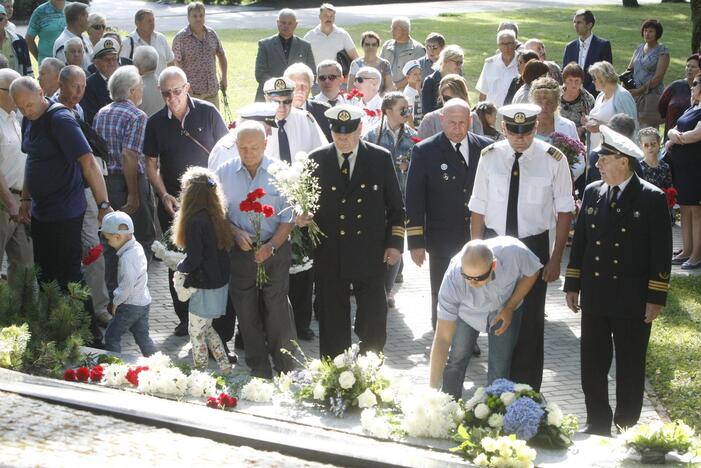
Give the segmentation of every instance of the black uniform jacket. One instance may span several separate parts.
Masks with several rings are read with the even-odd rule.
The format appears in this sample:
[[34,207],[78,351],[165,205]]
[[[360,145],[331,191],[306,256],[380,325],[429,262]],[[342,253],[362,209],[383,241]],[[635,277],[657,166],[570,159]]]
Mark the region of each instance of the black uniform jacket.
[[113,101],[111,100],[106,82],[100,73],[94,73],[87,78],[85,92],[80,104],[84,112],[85,121],[92,126],[94,117],[101,108]]
[[626,318],[644,315],[646,303],[665,305],[671,269],[672,241],[670,218],[665,195],[655,186],[633,175],[614,207],[607,208],[607,186],[600,180],[587,186],[576,225],[564,286],[566,292],[581,292],[580,303],[584,313],[604,315],[614,318]]
[[330,126],[328,119],[325,115],[325,112],[331,107],[327,104],[322,102],[311,100],[307,100],[306,105],[307,111],[310,112],[315,119],[317,123],[326,137],[329,143],[333,141]]
[[468,143],[469,165],[466,165],[463,156],[457,153],[447,136],[442,132],[414,145],[407,181],[406,196],[408,249],[426,248],[429,253],[441,256],[453,256],[470,238],[470,212],[468,205],[472,192],[476,170],[482,150],[494,141],[478,135],[468,134]]
[[316,172],[321,188],[319,207],[314,218],[325,235],[314,252],[314,270],[316,275],[324,278],[343,279],[363,278],[385,274],[384,249],[395,248],[402,251],[404,242],[404,210],[401,193],[390,153],[381,147],[361,140],[350,180],[347,189],[341,175],[336,146],[332,144],[316,149],[309,156],[319,164]]

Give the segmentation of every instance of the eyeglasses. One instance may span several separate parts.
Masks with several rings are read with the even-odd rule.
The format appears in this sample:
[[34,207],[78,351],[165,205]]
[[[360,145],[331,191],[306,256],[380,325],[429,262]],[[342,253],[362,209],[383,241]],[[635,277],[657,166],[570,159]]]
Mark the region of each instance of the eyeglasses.
[[444,103],[448,101],[453,98],[453,96],[441,95],[441,98]]
[[404,117],[408,115],[409,115],[409,110],[407,107],[403,107],[397,110],[399,111],[400,116]]
[[4,91],[9,92],[9,88],[0,87],[0,90]]
[[640,145],[644,148],[648,148],[655,147],[659,146],[659,143],[655,142],[651,142],[653,143],[643,143]]
[[492,273],[492,266],[491,264],[489,270],[485,273],[481,275],[477,276],[472,276],[466,275],[461,269],[461,274],[464,279],[468,281],[480,282],[485,280],[489,278]]
[[437,45],[433,45],[427,44],[425,45],[426,49],[433,50],[437,50],[441,49],[441,46]]
[[273,100],[272,102],[276,103],[280,105],[288,106],[292,104],[293,100],[291,99],[287,99],[285,100]]
[[699,85],[700,82],[701,84],[701,82],[697,81],[693,81],[692,83],[692,87],[695,87]]
[[451,60],[450,61],[454,63],[460,67],[462,67],[464,62],[461,60],[462,61]]
[[319,74],[318,79],[321,82],[330,81],[334,81],[340,76],[336,75],[320,75]]
[[362,84],[365,80],[374,80],[377,78],[373,77],[364,77],[358,76],[360,77],[355,77],[355,81]]
[[106,29],[106,25],[98,24],[97,24],[89,26],[93,29],[98,30],[102,30]]
[[364,42],[363,47],[368,47],[375,48],[379,47],[379,43],[365,43]]
[[161,91],[161,94],[164,99],[168,99],[172,96],[177,97],[181,95],[186,85],[185,84],[180,87],[171,89],[172,90],[167,90]]

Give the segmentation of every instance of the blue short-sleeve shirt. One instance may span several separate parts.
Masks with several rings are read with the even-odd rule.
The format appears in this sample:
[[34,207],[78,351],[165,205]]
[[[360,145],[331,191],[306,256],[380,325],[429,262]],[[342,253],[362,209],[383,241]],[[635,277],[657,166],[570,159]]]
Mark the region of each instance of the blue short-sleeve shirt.
[[83,214],[87,206],[84,194],[84,181],[78,158],[92,151],[75,118],[69,109],[61,109],[51,113],[46,112],[38,119],[34,121],[25,120],[23,127],[22,149],[27,155],[25,178],[32,200],[32,216],[43,222],[51,222],[71,219]]
[[[63,10],[55,8],[51,2],[47,1],[36,8],[30,18],[27,30],[27,34],[38,38],[38,64],[40,65],[42,60],[47,57],[53,57],[53,47],[56,40],[63,31],[66,26],[65,16]],[[71,3],[66,1],[66,6]]]

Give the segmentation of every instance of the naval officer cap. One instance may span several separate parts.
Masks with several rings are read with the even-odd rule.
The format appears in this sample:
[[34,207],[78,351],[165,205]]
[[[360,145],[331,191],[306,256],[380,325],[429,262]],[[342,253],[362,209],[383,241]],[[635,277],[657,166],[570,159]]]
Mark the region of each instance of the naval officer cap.
[[534,129],[538,115],[541,111],[540,106],[533,104],[511,104],[500,107],[498,111],[502,116],[508,131],[514,133],[520,134],[529,133]]
[[615,131],[604,125],[600,125],[599,129],[602,139],[601,145],[593,150],[602,155],[621,154],[630,158],[640,161],[644,159],[644,154],[634,142],[625,136]]
[[263,90],[264,94],[268,96],[290,96],[293,92],[295,88],[295,82],[287,78],[281,77],[273,78],[268,80],[264,83]]
[[279,106],[275,103],[261,102],[257,102],[243,107],[239,110],[239,114],[242,119],[260,121],[272,127],[277,127],[275,116]]
[[331,108],[325,111],[324,115],[328,118],[332,132],[345,134],[354,132],[358,127],[364,114],[362,110],[355,106],[343,104]]

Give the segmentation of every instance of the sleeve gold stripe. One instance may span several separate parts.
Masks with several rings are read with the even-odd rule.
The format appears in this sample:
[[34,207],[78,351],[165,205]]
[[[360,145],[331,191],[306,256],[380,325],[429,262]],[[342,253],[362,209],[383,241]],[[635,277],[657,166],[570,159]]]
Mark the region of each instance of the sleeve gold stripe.
[[567,271],[581,271],[581,269],[577,268],[569,267],[568,266]]
[[650,288],[648,288],[649,291],[660,292],[664,293],[668,293],[668,290],[664,289]]
[[668,282],[664,282],[651,280],[649,282],[650,286],[651,285],[668,286],[669,284]]
[[570,278],[574,278],[576,279],[581,277],[581,275],[580,274],[570,273],[566,273],[566,277]]
[[419,230],[423,231],[423,226],[413,226],[411,227],[406,227],[407,231],[414,230]]

